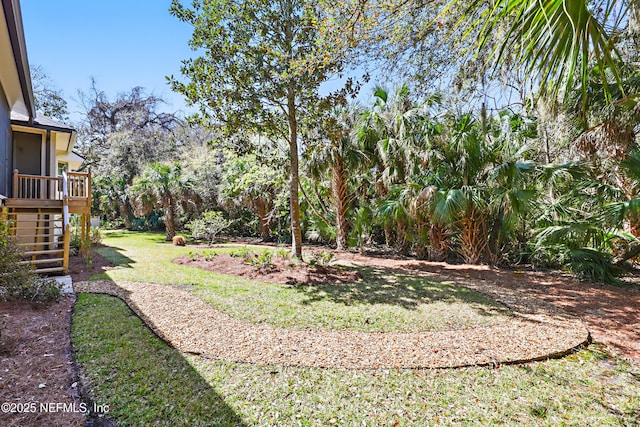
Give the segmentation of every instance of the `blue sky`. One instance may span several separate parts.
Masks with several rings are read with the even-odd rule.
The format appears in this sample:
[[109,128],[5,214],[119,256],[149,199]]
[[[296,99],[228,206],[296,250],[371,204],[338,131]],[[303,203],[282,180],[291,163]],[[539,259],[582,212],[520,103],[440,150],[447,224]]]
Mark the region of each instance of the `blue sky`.
[[85,0],[21,0],[21,5],[27,48],[30,64],[42,66],[58,89],[62,90],[69,103],[72,119],[77,121],[79,108],[72,98],[77,98],[77,89],[88,91],[91,75],[96,79],[97,87],[102,90],[112,99],[118,92],[126,92],[139,85],[168,101],[167,109],[173,111],[185,109],[182,97],[172,92],[166,83],[165,76],[173,74],[179,76],[180,61],[193,55],[187,43],[191,35],[191,27],[170,15],[168,11],[170,0],[109,0],[105,1]]

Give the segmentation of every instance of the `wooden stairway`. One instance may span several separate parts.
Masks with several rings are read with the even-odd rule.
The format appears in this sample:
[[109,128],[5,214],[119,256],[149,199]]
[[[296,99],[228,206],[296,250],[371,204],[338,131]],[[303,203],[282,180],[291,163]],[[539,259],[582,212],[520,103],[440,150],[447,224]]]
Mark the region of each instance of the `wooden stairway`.
[[64,228],[63,213],[63,205],[61,201],[58,206],[51,205],[46,207],[11,207],[5,211],[5,215],[10,225],[9,231],[13,236],[18,246],[24,250],[22,264],[31,264],[34,268],[36,273],[47,274],[66,273],[68,269],[68,256],[70,239],[68,225]]

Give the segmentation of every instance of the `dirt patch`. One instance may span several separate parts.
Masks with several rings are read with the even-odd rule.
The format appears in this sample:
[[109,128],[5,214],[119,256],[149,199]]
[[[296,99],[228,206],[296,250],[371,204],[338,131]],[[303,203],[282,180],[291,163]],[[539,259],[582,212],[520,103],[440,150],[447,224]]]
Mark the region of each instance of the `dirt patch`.
[[83,413],[84,405],[79,395],[79,387],[70,350],[70,332],[71,316],[75,297],[65,295],[58,303],[42,304],[37,305],[24,302],[0,302],[0,402],[3,406],[0,412],[0,426],[78,426],[85,424],[86,418]]
[[214,272],[238,276],[265,283],[275,283],[295,285],[336,284],[354,283],[362,279],[362,274],[357,271],[339,266],[325,266],[319,265],[311,266],[305,263],[293,261],[285,258],[275,257],[271,259],[271,266],[259,268],[247,262],[241,257],[236,257],[225,254],[217,254],[208,259],[200,255],[192,256],[184,256],[174,260],[175,263],[199,268]]

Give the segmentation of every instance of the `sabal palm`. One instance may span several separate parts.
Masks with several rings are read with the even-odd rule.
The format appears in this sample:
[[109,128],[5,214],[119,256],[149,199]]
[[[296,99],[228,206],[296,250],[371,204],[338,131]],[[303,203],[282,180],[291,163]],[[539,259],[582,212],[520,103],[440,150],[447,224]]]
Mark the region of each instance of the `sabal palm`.
[[358,147],[357,138],[353,130],[358,128],[358,123],[362,115],[361,107],[354,105],[347,108],[336,108],[327,122],[327,135],[321,143],[315,145],[308,153],[309,159],[308,164],[310,172],[315,179],[320,179],[326,171],[330,171],[331,203],[335,211],[336,223],[336,244],[339,251],[347,248],[348,222],[348,214],[349,206],[354,196],[349,189],[349,176],[367,163],[367,155]]
[[115,207],[117,211],[116,213],[124,222],[126,229],[132,229],[130,199],[127,190],[127,184],[125,178],[121,176],[110,175],[110,176],[95,177],[92,184],[94,187],[94,192],[100,205],[100,212],[113,212]]
[[527,175],[536,168],[526,160],[526,149],[514,150],[501,142],[500,123],[489,123],[494,139],[487,138],[483,132],[481,124],[470,115],[450,118],[449,131],[445,133],[443,141],[432,148],[439,152],[432,155],[439,160],[434,162],[427,178],[428,187],[420,194],[432,225],[430,242],[432,254],[442,257],[449,246],[445,240],[449,235],[445,231],[456,235],[460,245],[460,253],[467,262],[474,263],[484,260],[495,262],[503,255],[505,241],[510,241],[518,218],[522,215],[535,195],[535,191],[528,187]]
[[474,42],[480,50],[491,41],[494,46],[491,50],[492,57],[498,63],[509,61],[538,77],[541,86],[556,94],[561,90],[571,88],[576,80],[581,83],[586,95],[586,84],[591,66],[595,65],[606,90],[608,72],[619,82],[620,78],[618,55],[614,42],[620,27],[626,23],[629,13],[629,2],[618,0],[497,0],[490,2],[483,0],[451,0],[447,6],[449,10],[464,10],[461,22],[469,26],[468,34],[478,38]]
[[391,94],[382,87],[374,87],[374,104],[368,118],[367,126],[371,127],[370,136],[374,135],[374,139],[369,140],[376,145],[369,147],[377,156],[382,167],[380,178],[385,186],[407,182],[420,166],[420,159],[428,139],[429,133],[422,128],[424,121],[429,119],[426,109],[430,104],[437,101],[437,97],[429,98],[421,104],[415,103],[412,99],[408,86],[405,84],[400,86]]
[[196,196],[190,192],[193,186],[191,182],[183,177],[181,165],[177,163],[169,164],[156,162],[148,165],[144,168],[141,175],[135,178],[130,190],[134,200],[135,213],[139,216],[150,213],[155,206],[162,209],[165,217],[166,239],[170,240],[175,236],[176,228],[176,212],[179,202],[195,201]]
[[[397,88],[392,95],[379,86],[374,89],[374,104],[371,110],[365,114],[364,127],[360,132],[362,147],[370,154],[376,174],[376,187],[378,196],[381,200],[379,204],[383,209],[378,211],[384,227],[387,244],[391,245],[394,239],[390,224],[395,220],[397,210],[388,208],[393,205],[397,207],[399,193],[387,198],[390,188],[394,185],[402,185],[409,186],[413,177],[420,172],[425,158],[425,151],[429,144],[430,137],[434,131],[428,124],[432,122],[426,107],[437,101],[437,97],[430,98],[423,104],[413,103],[407,84]],[[396,234],[400,248],[404,251],[407,247],[405,232],[409,227],[407,215],[403,215],[397,218],[404,221],[398,225]],[[410,208],[409,198],[402,197],[405,212]]]

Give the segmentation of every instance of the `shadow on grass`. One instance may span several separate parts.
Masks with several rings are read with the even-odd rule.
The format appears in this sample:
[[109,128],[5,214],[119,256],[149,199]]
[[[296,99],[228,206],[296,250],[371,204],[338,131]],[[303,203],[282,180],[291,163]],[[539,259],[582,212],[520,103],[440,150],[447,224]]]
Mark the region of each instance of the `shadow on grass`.
[[95,251],[110,262],[116,267],[132,268],[136,261],[130,258],[122,253],[126,250],[121,248],[109,245],[111,246],[102,246],[95,249]]
[[226,426],[245,426],[242,419],[189,363],[181,354],[156,336],[124,302],[112,296],[93,294],[79,294],[73,318],[72,337],[76,360],[82,366],[92,400],[99,405],[109,405],[109,418],[123,425]]
[[343,284],[329,284],[317,283],[305,286],[291,286],[297,291],[305,294],[307,298],[303,303],[310,304],[326,300],[345,305],[364,304],[385,304],[397,306],[410,310],[416,310],[420,305],[441,302],[452,304],[469,304],[481,315],[492,316],[499,314],[505,315],[510,313],[509,309],[503,305],[476,291],[455,284],[438,282],[428,280],[423,277],[416,277],[396,270],[380,268],[362,268],[361,272],[364,278],[358,282]]

